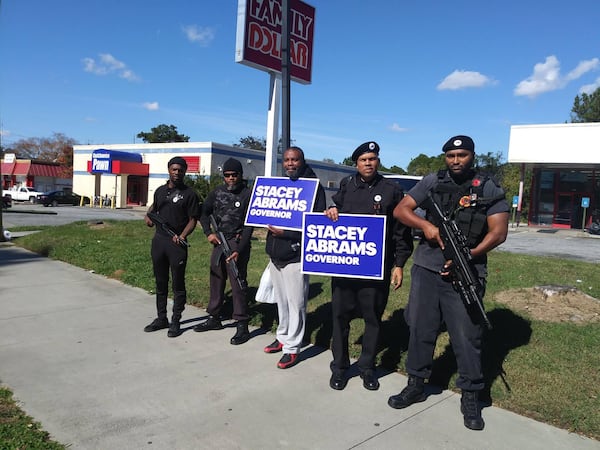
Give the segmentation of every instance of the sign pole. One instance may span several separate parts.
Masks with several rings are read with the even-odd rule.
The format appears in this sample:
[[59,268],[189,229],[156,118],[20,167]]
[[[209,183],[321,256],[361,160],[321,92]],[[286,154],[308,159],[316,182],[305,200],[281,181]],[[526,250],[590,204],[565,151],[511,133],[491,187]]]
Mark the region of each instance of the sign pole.
[[275,72],[270,72],[270,100],[268,113],[267,128],[266,151],[265,158],[264,175],[269,177],[277,175],[277,152],[279,133],[279,118],[280,108],[281,86],[281,78]]

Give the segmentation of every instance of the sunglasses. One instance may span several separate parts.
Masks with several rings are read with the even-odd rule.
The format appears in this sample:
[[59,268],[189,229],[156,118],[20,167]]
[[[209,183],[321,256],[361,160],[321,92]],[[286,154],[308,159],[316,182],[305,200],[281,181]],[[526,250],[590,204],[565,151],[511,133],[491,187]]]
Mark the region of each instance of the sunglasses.
[[226,178],[232,178],[234,177],[236,178],[240,175],[236,172],[229,172],[227,173],[223,173],[223,177]]

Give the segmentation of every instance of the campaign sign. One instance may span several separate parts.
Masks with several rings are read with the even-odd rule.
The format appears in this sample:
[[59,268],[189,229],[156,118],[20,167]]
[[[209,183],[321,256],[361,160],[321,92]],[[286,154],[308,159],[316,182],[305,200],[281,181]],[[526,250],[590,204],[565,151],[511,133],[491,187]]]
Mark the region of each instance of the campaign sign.
[[322,213],[306,213],[304,217],[302,252],[302,272],[307,274],[330,275],[334,276],[382,280],[384,276],[386,216],[344,214],[340,214],[338,221],[334,222]]
[[258,176],[255,182],[245,220],[245,225],[252,226],[265,227],[269,225],[280,228],[298,231],[302,231],[302,217],[303,213],[312,211],[316,196],[319,180],[310,178],[300,178],[294,181],[287,177],[268,177]]

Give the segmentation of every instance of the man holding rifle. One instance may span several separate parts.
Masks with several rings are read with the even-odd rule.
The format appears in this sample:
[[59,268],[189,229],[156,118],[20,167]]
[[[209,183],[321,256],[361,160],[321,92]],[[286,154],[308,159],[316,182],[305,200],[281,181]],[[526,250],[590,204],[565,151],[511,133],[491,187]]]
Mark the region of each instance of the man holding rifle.
[[231,345],[238,345],[247,342],[250,337],[248,326],[249,315],[246,296],[247,288],[246,277],[251,248],[252,227],[244,226],[245,216],[249,204],[251,192],[242,178],[243,172],[242,164],[236,159],[230,158],[221,166],[225,183],[209,193],[204,204],[200,222],[209,243],[213,245],[210,264],[210,298],[207,310],[210,316],[206,321],[195,326],[194,331],[201,332],[223,328],[220,316],[224,301],[224,293],[227,279],[229,278],[233,300],[233,319],[237,321],[235,334],[230,340]]
[[[471,137],[460,135],[449,139],[443,147],[447,169],[426,176],[412,188],[394,210],[394,217],[406,225],[423,230],[424,238],[415,252],[411,276],[411,286],[405,318],[411,330],[406,365],[408,384],[400,393],[389,398],[388,405],[399,410],[426,399],[425,380],[430,377],[436,340],[441,328],[446,326],[456,358],[458,370],[457,387],[462,390],[461,409],[466,427],[473,430],[482,430],[484,426],[479,400],[479,393],[484,387],[481,359],[482,335],[486,316],[481,301],[484,295],[487,270],[487,253],[505,241],[508,230],[509,207],[502,189],[492,177],[474,170],[475,146]],[[427,212],[423,219],[413,211],[419,206]],[[451,228],[449,223],[459,230],[458,237],[448,232]],[[461,258],[451,252],[452,248],[464,251]],[[458,263],[466,261],[466,266],[458,267]]]
[[[157,318],[143,329],[147,332],[152,332],[168,328],[168,337],[176,337],[181,334],[180,325],[181,316],[186,304],[185,274],[188,255],[187,237],[193,232],[200,214],[200,206],[198,197],[194,190],[185,185],[183,181],[187,168],[185,159],[178,157],[173,157],[168,163],[169,178],[167,183],[157,188],[154,194],[154,200],[145,217],[145,223],[150,227],[156,226],[156,231],[152,242],[151,253],[156,284],[156,298]],[[173,313],[170,325],[167,316],[167,301],[169,278],[169,270],[172,276],[173,300]]]

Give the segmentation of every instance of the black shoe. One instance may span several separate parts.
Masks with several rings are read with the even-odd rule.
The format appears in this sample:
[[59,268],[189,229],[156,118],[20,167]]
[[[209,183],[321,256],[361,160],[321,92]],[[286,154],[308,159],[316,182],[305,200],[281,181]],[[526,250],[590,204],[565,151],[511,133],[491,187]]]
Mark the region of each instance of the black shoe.
[[335,390],[343,390],[346,386],[348,381],[343,372],[335,371],[334,371],[330,379],[330,387]]
[[426,393],[424,391],[424,379],[409,374],[408,384],[399,394],[389,397],[388,404],[391,408],[400,409],[405,408],[415,403],[424,401],[427,397]]
[[461,404],[461,412],[464,417],[464,423],[465,427],[474,430],[483,430],[485,424],[481,414],[481,409],[479,404],[478,391],[462,391]]
[[379,381],[377,379],[373,370],[365,370],[360,375],[363,380],[363,385],[365,389],[374,391],[379,389],[380,385]]
[[171,324],[168,331],[167,336],[172,338],[180,336],[182,332],[180,328],[180,324],[179,320],[172,320]]
[[242,344],[246,342],[250,339],[250,334],[248,328],[248,323],[245,321],[237,321],[237,330],[234,336],[230,340],[231,345],[238,345]]
[[203,332],[211,330],[219,330],[223,328],[223,326],[220,320],[212,316],[210,316],[206,321],[197,325],[192,329],[197,332]]
[[156,318],[153,322],[146,326],[144,329],[145,332],[152,332],[167,328],[169,328],[169,323],[167,318]]

